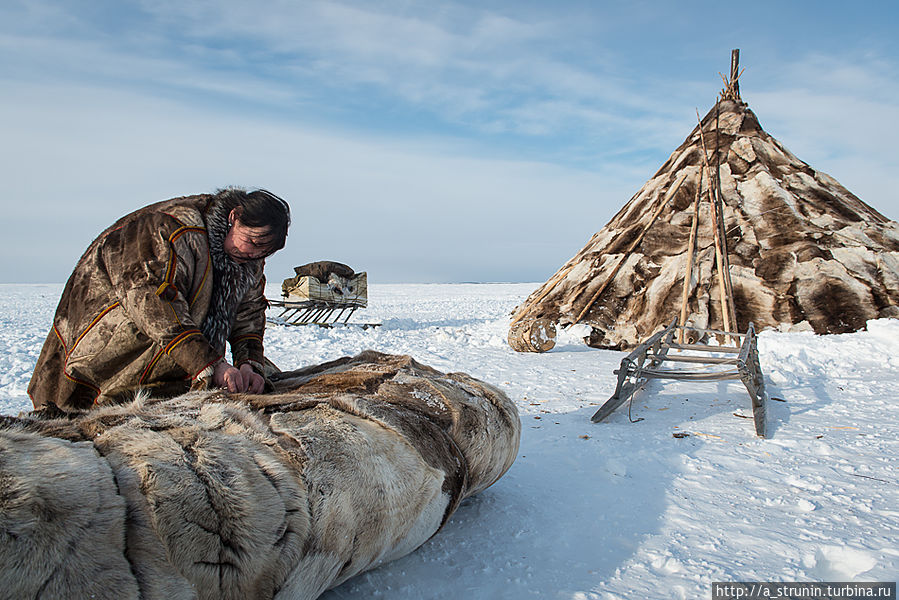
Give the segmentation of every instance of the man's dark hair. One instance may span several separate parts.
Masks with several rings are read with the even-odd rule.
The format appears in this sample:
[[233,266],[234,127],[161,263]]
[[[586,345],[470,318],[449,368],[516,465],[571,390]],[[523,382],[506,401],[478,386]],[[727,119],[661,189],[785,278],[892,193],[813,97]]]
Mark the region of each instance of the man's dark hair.
[[239,219],[243,225],[251,227],[269,227],[271,235],[270,255],[284,247],[290,223],[290,209],[288,203],[278,196],[264,189],[259,189],[248,191],[238,188],[229,188],[217,191],[217,195],[229,211],[234,208],[238,209],[240,214]]

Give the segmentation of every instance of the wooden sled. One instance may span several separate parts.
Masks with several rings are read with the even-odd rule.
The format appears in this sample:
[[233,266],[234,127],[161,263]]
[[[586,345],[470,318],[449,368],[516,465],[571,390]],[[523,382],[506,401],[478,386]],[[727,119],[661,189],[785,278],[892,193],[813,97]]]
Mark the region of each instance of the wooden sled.
[[[619,377],[614,395],[592,416],[592,422],[600,422],[628,400],[648,379],[669,379],[693,381],[717,381],[739,379],[744,383],[751,399],[756,434],[761,437],[767,437],[767,395],[758,357],[757,338],[753,323],[749,324],[746,333],[732,333],[714,330],[678,326],[675,318],[664,330],[657,332],[623,359],[618,370],[614,371]],[[679,343],[674,340],[678,330],[696,334],[699,340],[707,339],[711,335],[717,335],[734,341],[734,345],[717,346],[700,343]],[[663,365],[667,362],[689,363],[709,366],[702,370],[666,369]],[[670,348],[682,351],[674,355],[669,354]],[[686,354],[686,352],[700,352],[705,354]]]
[[291,285],[282,296],[283,300],[269,300],[269,306],[281,309],[280,313],[267,319],[271,323],[286,325],[317,325],[323,327],[358,325],[364,328],[375,327],[380,323],[350,323],[349,320],[358,309],[367,307],[367,275],[364,271],[349,278],[345,278],[332,275],[325,283],[312,276],[303,276],[291,281]]

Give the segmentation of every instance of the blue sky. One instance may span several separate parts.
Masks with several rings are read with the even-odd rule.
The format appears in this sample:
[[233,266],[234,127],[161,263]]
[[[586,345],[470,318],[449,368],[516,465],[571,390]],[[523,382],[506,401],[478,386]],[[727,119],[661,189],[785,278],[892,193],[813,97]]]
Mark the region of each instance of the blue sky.
[[0,282],[63,282],[90,239],[119,216],[154,201],[231,185],[266,187],[290,201],[295,217],[286,249],[270,259],[266,274],[274,282],[292,274],[291,266],[319,259],[340,260],[383,282],[543,281],[585,244],[655,171],[714,103],[733,48],[741,48],[741,93],[767,130],[804,161],[834,177],[888,217],[899,220],[899,157],[894,140],[899,132],[899,2],[661,2],[517,1],[496,2],[194,1],[93,1],[5,0],[0,6],[0,173],[4,186]]

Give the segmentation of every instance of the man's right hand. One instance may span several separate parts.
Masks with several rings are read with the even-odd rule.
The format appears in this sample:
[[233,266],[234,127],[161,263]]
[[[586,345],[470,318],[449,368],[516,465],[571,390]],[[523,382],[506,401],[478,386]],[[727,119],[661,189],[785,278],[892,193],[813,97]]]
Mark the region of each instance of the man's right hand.
[[215,367],[213,374],[213,384],[230,392],[246,392],[248,384],[240,370],[236,368],[223,359]]

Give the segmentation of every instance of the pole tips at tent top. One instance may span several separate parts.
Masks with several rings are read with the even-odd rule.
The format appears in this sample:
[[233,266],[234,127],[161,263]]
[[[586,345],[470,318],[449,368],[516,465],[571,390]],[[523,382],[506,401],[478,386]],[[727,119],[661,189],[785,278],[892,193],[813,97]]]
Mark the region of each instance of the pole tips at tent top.
[[729,77],[720,74],[725,84],[721,94],[721,100],[729,100],[737,102],[742,102],[739,89],[739,78],[742,73],[739,68],[739,49],[733,49],[731,55],[730,73]]

